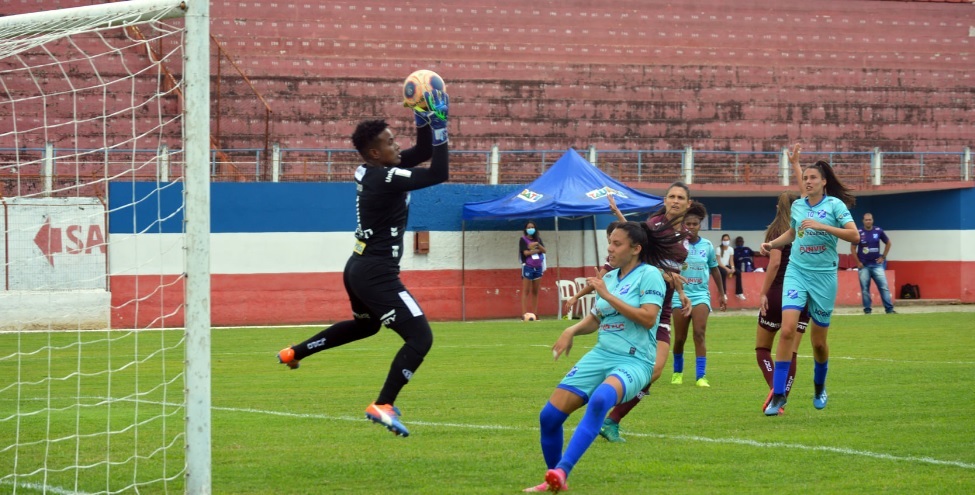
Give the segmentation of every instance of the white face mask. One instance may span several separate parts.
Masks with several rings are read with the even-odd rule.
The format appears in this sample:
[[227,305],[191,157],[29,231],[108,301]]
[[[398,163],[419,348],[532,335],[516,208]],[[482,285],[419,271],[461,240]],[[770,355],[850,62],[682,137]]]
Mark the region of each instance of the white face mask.
[[722,240],[721,243],[722,246],[726,247],[730,246],[730,241],[728,240]]

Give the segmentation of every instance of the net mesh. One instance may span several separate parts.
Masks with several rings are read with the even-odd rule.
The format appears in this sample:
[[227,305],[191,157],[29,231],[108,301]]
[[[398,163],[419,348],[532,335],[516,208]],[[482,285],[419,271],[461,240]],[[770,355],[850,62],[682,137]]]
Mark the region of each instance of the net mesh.
[[0,493],[158,493],[182,491],[184,470],[184,332],[163,329],[181,323],[184,252],[182,226],[182,105],[183,29],[178,6],[166,7],[134,5],[127,11],[98,8],[0,18],[0,234],[0,261],[4,259],[0,295]]

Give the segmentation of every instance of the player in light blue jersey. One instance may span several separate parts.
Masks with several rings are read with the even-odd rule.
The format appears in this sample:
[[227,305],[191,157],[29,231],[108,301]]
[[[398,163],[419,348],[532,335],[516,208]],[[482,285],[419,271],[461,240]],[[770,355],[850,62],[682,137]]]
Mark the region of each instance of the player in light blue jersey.
[[[683,226],[689,237],[683,242],[688,254],[681,268],[681,275],[685,279],[684,290],[692,308],[689,316],[683,311],[674,311],[673,366],[672,384],[681,384],[683,380],[684,357],[683,353],[689,328],[693,323],[693,337],[696,358],[695,365],[696,385],[700,387],[710,387],[706,374],[706,344],[705,340],[708,317],[711,311],[711,295],[708,278],[714,278],[719,295],[720,307],[723,312],[727,309],[727,296],[722,283],[716,255],[713,245],[710,241],[699,236],[701,221],[707,217],[707,211],[701,203],[695,201],[684,214]],[[675,296],[672,302],[674,310],[679,309],[683,306],[680,300]]]
[[773,379],[773,396],[764,412],[768,416],[779,415],[786,402],[785,390],[800,312],[804,307],[808,308],[811,321],[809,326],[814,358],[814,392],[813,403],[816,410],[825,408],[827,401],[825,386],[829,354],[827,334],[838,288],[837,278],[838,258],[836,247],[838,239],[853,243],[859,243],[859,232],[848,210],[856,203],[851,191],[839,181],[830,165],[823,160],[804,169],[802,178],[804,198],[794,201],[791,211],[790,229],[775,239],[760,246],[763,255],[792,243],[792,247],[782,289],[782,324],[775,359]]
[[[541,449],[548,469],[541,484],[527,488],[525,492],[560,491],[566,489],[566,479],[575,465],[595,439],[610,408],[635,396],[651,379],[656,353],[655,336],[666,288],[663,277],[657,268],[664,260],[673,258],[681,248],[680,238],[661,228],[655,230],[644,223],[626,222],[621,224],[610,234],[607,261],[614,269],[601,278],[591,276],[586,282],[595,288],[597,295],[592,312],[577,323],[564,330],[553,346],[552,353],[556,360],[563,354],[569,355],[575,336],[598,332],[597,344],[575,364],[555,389],[539,415]],[[588,403],[586,411],[563,454],[563,425],[569,415]]]

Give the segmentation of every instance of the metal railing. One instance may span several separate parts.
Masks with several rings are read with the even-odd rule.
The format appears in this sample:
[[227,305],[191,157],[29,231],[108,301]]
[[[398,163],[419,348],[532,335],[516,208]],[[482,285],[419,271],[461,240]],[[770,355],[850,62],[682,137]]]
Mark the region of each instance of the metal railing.
[[[44,148],[0,149],[0,196],[68,196],[103,195],[106,182],[114,180],[179,180],[183,175],[181,150],[168,148],[127,150],[61,149],[50,145]],[[582,154],[608,175],[624,183],[666,183],[681,179],[687,183],[720,184],[743,187],[788,184],[791,172],[784,152],[733,152],[685,148],[681,150],[581,150]],[[261,148],[211,150],[211,179],[216,182],[309,182],[349,182],[362,158],[351,149],[284,148],[273,146],[269,153]],[[855,187],[942,182],[969,182],[973,180],[970,148],[952,152],[885,152],[879,149],[859,152],[803,152],[803,164],[821,159],[829,162],[847,185]],[[478,184],[526,184],[543,173],[566,151],[562,150],[455,150],[451,151],[451,182]]]

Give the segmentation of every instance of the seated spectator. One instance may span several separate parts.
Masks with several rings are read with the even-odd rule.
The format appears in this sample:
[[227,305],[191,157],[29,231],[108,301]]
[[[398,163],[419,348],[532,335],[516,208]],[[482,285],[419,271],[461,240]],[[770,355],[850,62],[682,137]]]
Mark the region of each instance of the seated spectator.
[[745,246],[743,237],[738,236],[735,240],[734,256],[733,254],[735,268],[738,274],[736,278],[736,296],[742,300],[746,299],[743,290],[741,274],[754,271],[753,250]]

